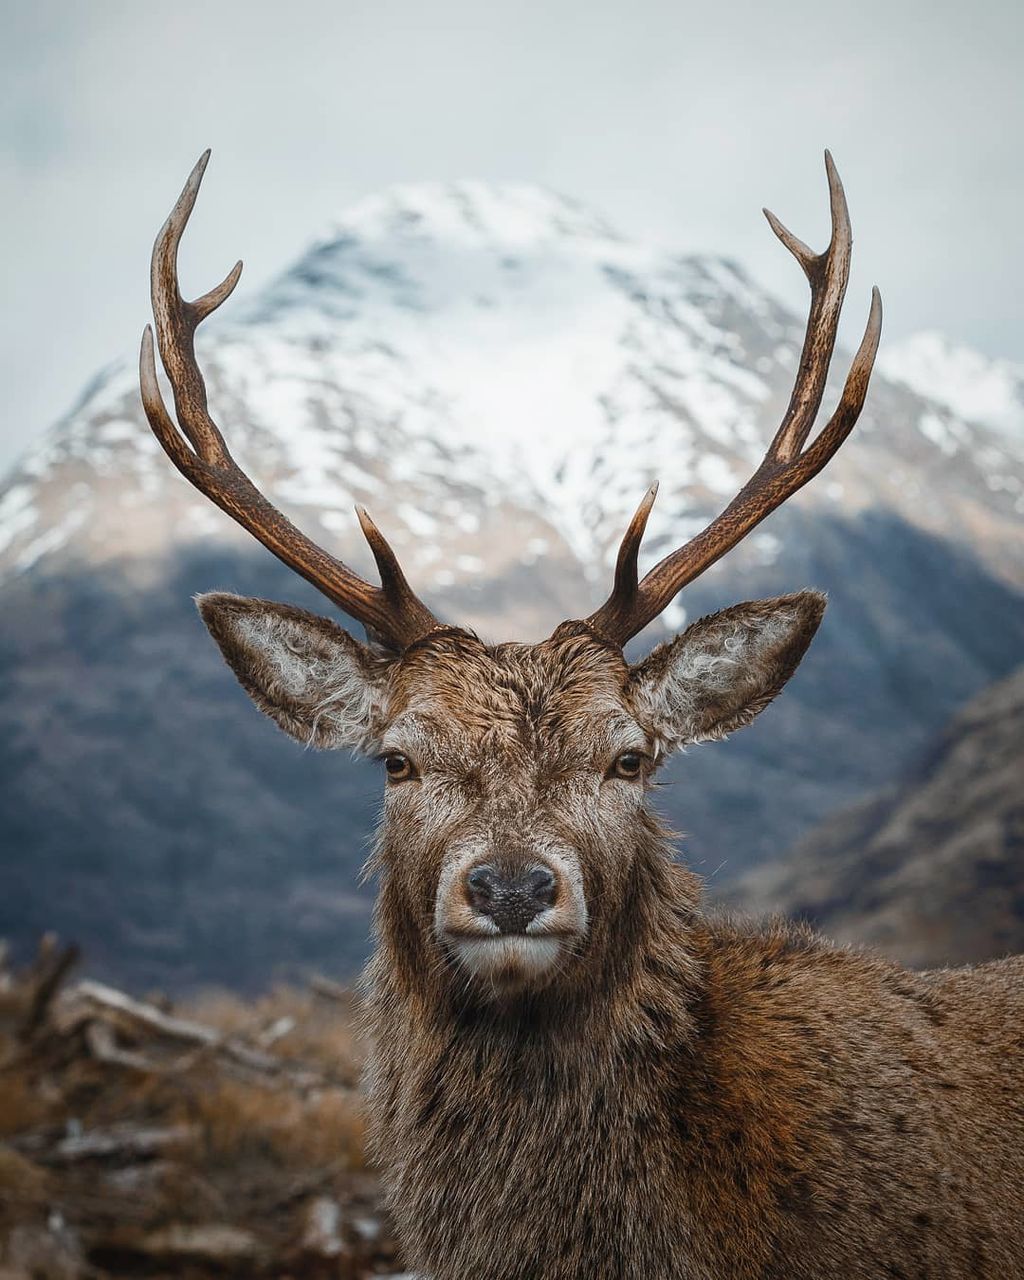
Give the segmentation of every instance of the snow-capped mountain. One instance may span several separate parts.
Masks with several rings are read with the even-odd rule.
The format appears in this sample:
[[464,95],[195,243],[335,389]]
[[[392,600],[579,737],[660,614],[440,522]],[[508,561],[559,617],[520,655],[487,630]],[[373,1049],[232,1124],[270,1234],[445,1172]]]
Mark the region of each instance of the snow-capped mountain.
[[[649,559],[684,540],[735,492],[758,463],[784,405],[795,371],[803,325],[727,260],[661,255],[624,239],[578,205],[538,189],[466,183],[398,188],[358,204],[263,293],[210,322],[198,345],[217,415],[243,465],[313,532],[365,563],[352,515],[352,502],[365,503],[393,536],[411,576],[426,596],[459,595],[512,566],[575,561],[603,585],[621,530],[653,477],[663,482],[646,550]],[[141,418],[134,356],[107,370],[11,479],[0,501],[0,574],[47,568],[69,556],[94,563],[158,555],[192,541],[238,538],[226,519],[178,480]],[[932,394],[926,403],[877,379],[855,440],[799,502],[850,512],[881,505],[940,535],[955,509],[966,527],[983,507],[986,523],[1021,525],[1023,436],[1008,440]],[[1024,581],[1024,559],[1011,536],[1011,548],[981,547],[981,555],[1016,581]],[[779,546],[771,524],[753,536],[745,554],[770,560]],[[567,603],[580,606],[589,598],[580,587]]]
[[970,348],[956,345],[940,333],[930,331],[915,334],[901,342],[883,347],[879,354],[878,368],[890,380],[905,385],[921,396],[940,404],[957,416],[1003,433],[1018,442],[1024,437],[1024,365],[1004,360],[992,359]]
[[[757,464],[788,401],[805,324],[726,259],[669,255],[625,239],[580,205],[535,188],[465,183],[397,188],[355,206],[263,291],[229,303],[202,329],[197,346],[216,416],[242,466],[300,525],[368,577],[373,573],[351,506],[365,503],[395,545],[414,587],[434,610],[496,639],[540,637],[605,593],[620,534],[652,479],[662,482],[644,554],[648,563],[691,535],[734,494]],[[258,984],[283,965],[351,966],[365,948],[366,898],[355,890],[376,785],[356,763],[303,753],[251,710],[196,620],[189,595],[214,586],[326,606],[177,475],[143,422],[134,353],[106,369],[0,490],[0,841],[0,936],[58,925],[91,947],[95,968],[174,984],[217,979]],[[886,781],[967,697],[1018,663],[1024,635],[1024,436],[877,374],[860,425],[826,472],[683,595],[651,632],[735,599],[816,584],[832,594],[825,627],[783,699],[733,742],[700,748],[673,769],[663,802],[696,864],[723,877],[784,850],[817,820]],[[837,400],[847,362],[840,356],[826,400]],[[868,310],[854,290],[846,306]]]

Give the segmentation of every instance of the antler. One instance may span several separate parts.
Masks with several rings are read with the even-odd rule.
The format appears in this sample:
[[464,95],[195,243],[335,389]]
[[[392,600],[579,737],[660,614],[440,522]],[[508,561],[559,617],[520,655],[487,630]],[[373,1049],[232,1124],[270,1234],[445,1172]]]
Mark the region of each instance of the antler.
[[881,300],[877,288],[873,289],[869,319],[836,410],[814,441],[804,449],[822,400],[849,273],[852,237],[844,190],[829,151],[825,155],[831,201],[832,234],[828,249],[819,256],[784,227],[772,213],[764,211],[773,231],[801,265],[811,286],[811,305],[796,382],[784,418],[758,470],[717,518],[685,545],[665,557],[638,583],[637,555],[657,489],[656,484],[646,493],[621,542],[611,596],[586,622],[603,637],[622,645],[662,612],[681,589],[743,539],[758,524],[826,466],[852,430],[864,404],[881,330]]
[[208,410],[206,386],[194,353],[195,328],[230,296],[241,275],[242,263],[238,262],[222,283],[191,303],[181,297],[177,273],[177,250],[193,208],[210,155],[208,149],[200,158],[154,244],[151,266],[152,303],[161,359],[171,385],[180,430],[167,411],[158,384],[151,327],[144,330],[140,359],[140,378],[143,403],[150,426],[168,456],[185,478],[283,561],[390,648],[399,652],[440,625],[409,587],[394,552],[363,508],[356,508],[361,527],[380,572],[381,586],[374,587],[309,539],[262,495],[233,459]]

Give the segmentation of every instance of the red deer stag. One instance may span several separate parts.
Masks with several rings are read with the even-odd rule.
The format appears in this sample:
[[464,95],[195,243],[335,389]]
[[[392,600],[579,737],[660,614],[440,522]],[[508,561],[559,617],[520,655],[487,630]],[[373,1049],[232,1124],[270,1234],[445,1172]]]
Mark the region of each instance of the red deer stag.
[[709,527],[638,580],[636,555],[656,491],[648,491],[622,540],[611,595],[589,618],[562,623],[543,643],[489,645],[457,626],[442,625],[411,590],[393,551],[365,511],[358,514],[381,575],[376,587],[308,539],[265,499],[234,461],[211,415],[193,344],[195,327],[231,294],[241,267],[194,303],[181,299],[176,254],[207,160],[202,157],[157,240],[151,268],[158,348],[173,392],[180,431],[160,398],[151,330],[142,339],[141,384],[147,419],[170,459],[189,481],[368,631],[372,645],[297,607],[220,593],[200,596],[198,609],[231,668],[258,706],[299,741],[376,755],[386,773],[384,813],[372,865],[378,875],[377,946],[366,976],[372,1047],[366,1081],[373,1145],[410,1264],[434,1280],[761,1280],[1024,1276],[1024,963],[1019,958],[965,971],[911,973],[874,956],[838,948],[803,928],[726,923],[702,911],[698,878],[674,862],[666,833],[645,802],[656,771],[678,746],[723,736],[754,718],[789,680],[821,621],[826,600],[814,590],[735,606],[700,620],[632,666],[622,649],[678,592],[823,468],[852,430],[865,398],[882,321],[878,293],[835,414],[808,445],[822,398],[850,265],[851,234],[843,188],[830,158],[831,245],[820,256],[767,215],[810,281],[810,314],[795,387],[780,426],[756,474]]

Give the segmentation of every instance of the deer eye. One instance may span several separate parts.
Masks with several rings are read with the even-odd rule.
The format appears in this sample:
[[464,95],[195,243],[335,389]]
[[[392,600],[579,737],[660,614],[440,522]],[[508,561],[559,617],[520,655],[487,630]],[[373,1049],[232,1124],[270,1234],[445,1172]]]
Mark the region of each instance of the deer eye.
[[414,775],[414,769],[411,761],[405,755],[398,753],[387,753],[383,758],[386,773],[389,782],[397,783],[411,779]]
[[642,772],[644,756],[640,752],[628,751],[621,754],[612,765],[609,775],[627,780],[636,780]]

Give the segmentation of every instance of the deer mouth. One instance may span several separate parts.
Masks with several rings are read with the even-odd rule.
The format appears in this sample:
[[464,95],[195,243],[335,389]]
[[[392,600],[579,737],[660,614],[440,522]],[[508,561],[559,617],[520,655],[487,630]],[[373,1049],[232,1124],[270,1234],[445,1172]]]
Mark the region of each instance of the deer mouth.
[[458,930],[445,935],[448,948],[460,968],[500,989],[521,987],[544,979],[556,969],[560,958],[565,952],[569,934],[562,932],[505,934]]

